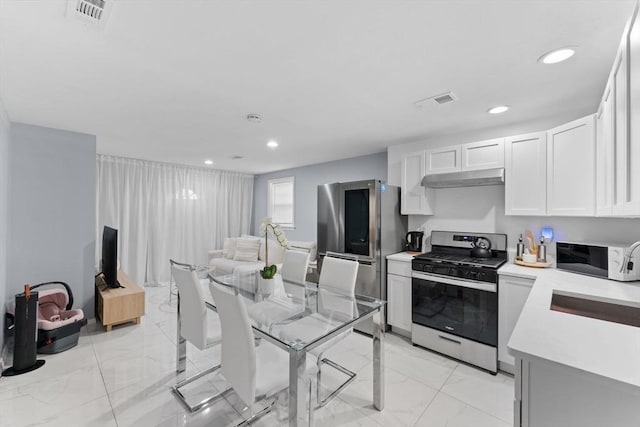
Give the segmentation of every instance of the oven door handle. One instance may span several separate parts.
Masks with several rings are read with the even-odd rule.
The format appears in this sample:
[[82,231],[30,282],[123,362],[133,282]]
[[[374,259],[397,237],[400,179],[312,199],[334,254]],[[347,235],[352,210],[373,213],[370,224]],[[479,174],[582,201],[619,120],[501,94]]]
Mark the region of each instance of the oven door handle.
[[441,276],[434,275],[422,272],[412,271],[412,278],[420,279],[425,280],[457,286],[476,289],[482,291],[493,292],[493,293],[497,292],[497,286],[495,283],[491,283],[475,282],[450,278]]
[[461,345],[462,343],[462,342],[442,335],[437,334],[439,338],[456,344]]

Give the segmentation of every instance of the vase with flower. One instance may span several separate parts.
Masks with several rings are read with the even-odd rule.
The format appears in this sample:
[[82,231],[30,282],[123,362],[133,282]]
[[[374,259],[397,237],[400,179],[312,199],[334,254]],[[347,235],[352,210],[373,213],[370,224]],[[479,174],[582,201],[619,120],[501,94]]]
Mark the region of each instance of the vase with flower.
[[278,245],[286,249],[289,247],[289,243],[280,225],[273,223],[271,218],[268,217],[263,220],[260,228],[260,232],[265,238],[265,267],[260,270],[259,285],[259,291],[264,294],[272,294],[274,287],[274,277],[277,272],[277,267],[275,264],[269,265],[268,251],[269,245],[268,235],[270,230],[272,232]]

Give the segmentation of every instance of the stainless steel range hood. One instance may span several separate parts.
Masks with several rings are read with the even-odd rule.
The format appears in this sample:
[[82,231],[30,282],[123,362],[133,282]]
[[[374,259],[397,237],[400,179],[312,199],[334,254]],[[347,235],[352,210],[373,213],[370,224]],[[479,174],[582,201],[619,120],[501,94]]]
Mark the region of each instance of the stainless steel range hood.
[[496,168],[492,169],[470,171],[446,173],[439,174],[425,175],[421,182],[422,186],[432,188],[442,188],[465,187],[475,186],[500,185],[504,185],[504,168]]

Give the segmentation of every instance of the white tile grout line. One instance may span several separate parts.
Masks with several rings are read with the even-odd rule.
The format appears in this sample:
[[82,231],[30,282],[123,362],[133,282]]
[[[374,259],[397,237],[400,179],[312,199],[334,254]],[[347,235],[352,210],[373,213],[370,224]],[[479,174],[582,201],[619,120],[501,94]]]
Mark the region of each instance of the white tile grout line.
[[457,397],[451,395],[443,391],[439,391],[439,393],[441,393],[447,396],[448,397],[458,401],[478,411],[499,421],[508,425],[510,422],[506,421],[503,419],[499,417],[487,412],[481,408],[477,407],[473,405],[468,402],[461,400]]
[[[87,335],[89,339],[94,356],[95,362],[98,368],[103,384],[105,391],[111,410],[114,421],[117,427],[119,425],[118,422],[109,393],[107,389],[105,380],[103,374],[102,370],[93,341],[90,334],[89,335],[87,329]],[[87,328],[88,324],[83,327]]]

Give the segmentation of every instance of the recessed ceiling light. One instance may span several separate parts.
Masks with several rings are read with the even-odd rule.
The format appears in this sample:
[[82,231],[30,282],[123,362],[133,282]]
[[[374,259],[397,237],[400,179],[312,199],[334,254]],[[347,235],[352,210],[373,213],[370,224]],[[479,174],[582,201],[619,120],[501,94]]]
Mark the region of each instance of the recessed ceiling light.
[[274,140],[270,140],[267,144],[267,146],[271,148],[275,148],[278,147],[279,143]]
[[212,160],[208,159],[203,162],[207,165],[212,165],[215,163]]
[[509,110],[509,107],[507,106],[497,106],[492,108],[487,111],[490,114],[500,114],[505,112]]
[[541,56],[538,60],[540,63],[547,64],[555,64],[567,60],[575,54],[575,49],[571,47],[564,47],[548,52]]

